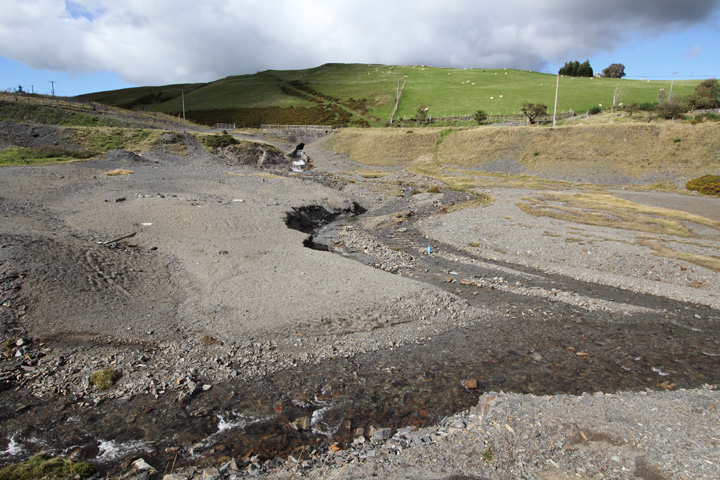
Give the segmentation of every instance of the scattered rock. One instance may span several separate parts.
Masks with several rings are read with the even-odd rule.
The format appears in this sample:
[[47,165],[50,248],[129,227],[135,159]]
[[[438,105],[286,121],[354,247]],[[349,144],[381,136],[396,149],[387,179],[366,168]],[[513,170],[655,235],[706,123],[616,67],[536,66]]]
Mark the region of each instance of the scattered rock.
[[463,387],[469,390],[477,390],[478,388],[478,383],[477,379],[466,379],[461,383],[463,383]]

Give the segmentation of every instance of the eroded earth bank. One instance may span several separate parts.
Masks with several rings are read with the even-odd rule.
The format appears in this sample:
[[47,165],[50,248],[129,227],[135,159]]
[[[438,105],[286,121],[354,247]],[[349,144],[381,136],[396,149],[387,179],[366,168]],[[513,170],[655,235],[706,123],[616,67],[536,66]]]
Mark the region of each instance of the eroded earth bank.
[[[284,165],[260,169],[208,153],[189,135],[177,135],[186,153],[159,147],[143,155],[115,150],[90,161],[39,167],[7,167],[0,170],[0,316],[3,340],[0,421],[0,460],[5,465],[43,451],[97,464],[99,477],[231,478],[257,474],[277,478],[717,478],[720,474],[720,395],[715,387],[720,379],[720,281],[717,264],[719,199],[620,187],[491,185],[450,189],[446,183],[396,168],[370,172],[328,148],[323,138],[306,147],[315,168],[295,175]],[[114,387],[101,391],[88,380],[102,368],[115,372]],[[277,139],[266,139],[288,153],[295,144]],[[132,174],[107,176],[112,169],[130,170]]]

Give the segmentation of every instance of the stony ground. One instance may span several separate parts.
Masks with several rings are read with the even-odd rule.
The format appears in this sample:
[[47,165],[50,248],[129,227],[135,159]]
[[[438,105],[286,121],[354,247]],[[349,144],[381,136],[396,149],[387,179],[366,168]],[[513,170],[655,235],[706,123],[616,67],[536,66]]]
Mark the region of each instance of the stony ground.
[[[58,398],[58,403],[92,406],[142,395],[188,401],[222,382],[245,381],[333,359],[405,348],[451,331],[524,316],[526,309],[545,316],[551,303],[578,316],[602,314],[604,319],[669,317],[679,330],[703,329],[709,338],[696,355],[716,363],[720,348],[712,339],[720,318],[719,273],[683,260],[659,255],[644,242],[647,232],[587,225],[527,215],[516,204],[537,191],[487,188],[493,204],[446,214],[448,205],[464,200],[454,192],[412,194],[411,190],[441,185],[400,172],[378,179],[358,176],[351,161],[322,149],[322,141],[308,148],[315,169],[295,176],[282,169],[256,169],[208,154],[189,137],[182,137],[188,154],[181,157],[161,148],[143,156],[117,151],[88,162],[29,168],[4,168],[0,180],[0,325],[4,345],[1,376],[5,401],[0,413],[7,434],[0,441],[3,463],[28,453],[15,416],[41,400]],[[696,379],[685,384],[658,368],[649,391],[548,396],[475,390],[479,406],[424,428],[385,429],[383,424],[357,431],[352,442],[284,460],[231,459],[212,467],[178,463],[174,479],[267,475],[273,478],[716,478],[720,476],[719,391]],[[327,238],[335,254],[304,247],[308,233],[287,227],[294,212],[312,223],[314,211],[346,218]],[[654,239],[698,255],[714,256],[720,244],[716,228],[688,223],[693,239],[657,235]],[[659,193],[645,203],[671,204],[712,218],[720,209],[717,200]],[[110,367],[123,373],[113,390],[100,392],[88,382],[91,372]],[[125,471],[140,478],[150,474],[142,464],[124,464]],[[114,168],[132,169],[132,175],[106,176]],[[488,333],[488,346],[504,341]],[[293,144],[270,139],[289,152]],[[529,357],[542,354],[528,344]],[[368,212],[356,218],[357,204]],[[609,289],[593,294],[593,284]]]

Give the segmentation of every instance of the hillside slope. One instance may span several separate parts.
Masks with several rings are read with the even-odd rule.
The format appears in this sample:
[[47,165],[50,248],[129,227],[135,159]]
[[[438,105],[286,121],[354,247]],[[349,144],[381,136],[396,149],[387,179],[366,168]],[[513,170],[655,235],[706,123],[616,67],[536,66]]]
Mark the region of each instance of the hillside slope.
[[[523,104],[528,102],[545,104],[552,110],[558,88],[558,112],[566,112],[572,110],[580,112],[602,105],[609,108],[615,95],[618,103],[657,103],[660,90],[670,91],[671,81],[622,80],[605,78],[560,77],[558,86],[556,75],[517,70],[468,68],[457,69],[420,66],[392,66],[372,64],[327,64],[312,69],[262,72],[251,75],[232,76],[206,84],[147,87],[89,94],[83,98],[128,108],[139,108],[166,113],[177,114],[184,109],[189,119],[208,124],[223,122],[249,126],[276,122],[284,116],[286,124],[298,122],[347,124],[352,121],[380,126],[390,119],[400,90],[397,118],[408,119],[414,117],[421,106],[426,107],[430,118],[470,116],[477,110],[499,115],[519,113]],[[674,82],[672,86],[673,95],[682,96],[691,93],[700,80]],[[330,116],[312,109],[335,110]]]

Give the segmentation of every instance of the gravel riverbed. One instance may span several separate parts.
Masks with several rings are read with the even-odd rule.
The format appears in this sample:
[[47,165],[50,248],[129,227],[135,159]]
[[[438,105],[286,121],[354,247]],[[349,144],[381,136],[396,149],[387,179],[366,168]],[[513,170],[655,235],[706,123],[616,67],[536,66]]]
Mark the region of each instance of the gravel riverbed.
[[[160,149],[144,156],[118,153],[87,162],[45,167],[5,168],[0,183],[0,284],[3,349],[0,460],[6,464],[42,450],[100,463],[102,479],[109,474],[126,478],[389,478],[449,479],[510,478],[718,478],[720,474],[720,392],[716,389],[720,359],[720,273],[667,251],[713,258],[720,247],[718,226],[683,221],[692,237],[596,226],[525,213],[518,205],[548,192],[501,188],[484,189],[494,200],[489,205],[447,213],[446,207],[464,200],[456,191],[413,194],[412,188],[435,186],[432,181],[400,172],[378,179],[353,174],[353,163],[316,145],[307,148],[316,168],[302,175],[256,169],[210,156],[185,136],[188,155],[181,157]],[[274,411],[280,428],[307,441],[284,449],[281,457],[261,455],[256,445],[237,456],[224,454],[211,442],[226,426],[209,424],[203,441],[173,439],[171,421],[160,430],[129,430],[141,444],[122,452],[94,439],[81,449],[74,440],[52,439],[72,417],[130,405],[144,397],[152,407],[133,421],[161,422],[160,404],[195,417],[217,418],[205,410],[213,397],[255,383],[279,389]],[[337,439],[319,427],[330,402],[354,397],[389,405],[401,395],[409,403],[448,373],[448,391],[430,392],[407,425],[338,419]],[[538,394],[553,384],[553,369],[581,379],[606,371],[604,386],[626,374],[643,380],[630,390],[581,388],[579,394]],[[288,214],[308,206],[337,216],[325,239],[329,252],[305,247],[309,233],[288,228]],[[91,373],[107,367],[122,373],[113,389],[99,392],[89,381]],[[455,351],[487,362],[487,368],[460,374],[462,361],[444,363]],[[693,196],[665,193],[661,200],[693,212]],[[510,374],[515,357],[534,371],[532,376]],[[636,351],[621,341],[638,327]],[[134,174],[111,178],[104,173],[122,166]],[[44,430],[32,415],[53,411]],[[452,395],[466,408],[439,407]],[[371,377],[392,378],[371,391]],[[413,369],[429,375],[408,385]],[[663,339],[639,343],[656,330]],[[572,336],[562,322],[582,332]],[[461,340],[462,332],[473,332],[473,339]],[[368,211],[357,217],[354,204]]]

